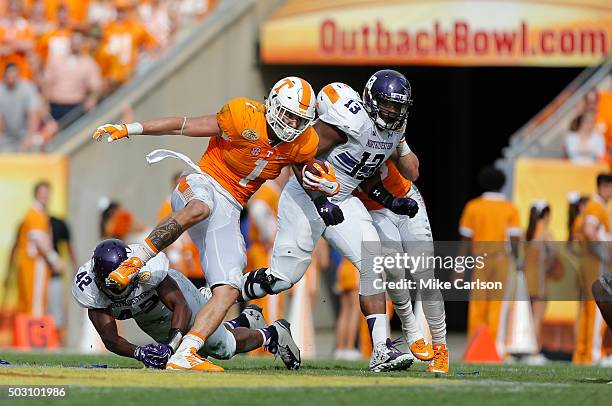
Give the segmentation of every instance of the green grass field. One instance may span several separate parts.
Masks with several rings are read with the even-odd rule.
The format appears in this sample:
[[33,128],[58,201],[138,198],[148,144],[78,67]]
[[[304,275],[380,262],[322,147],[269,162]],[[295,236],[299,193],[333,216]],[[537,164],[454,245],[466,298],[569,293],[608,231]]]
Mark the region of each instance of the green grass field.
[[[338,404],[348,405],[361,404],[435,404],[462,405],[466,404],[527,405],[610,405],[612,397],[612,385],[606,385],[612,378],[612,368],[579,367],[564,363],[535,367],[516,365],[495,366],[455,364],[447,376],[435,376],[425,372],[425,363],[414,364],[410,371],[384,374],[369,373],[365,362],[305,361],[300,371],[287,371],[281,362],[272,358],[257,358],[237,357],[230,361],[218,363],[227,369],[225,373],[188,373],[146,370],[136,361],[115,356],[96,356],[12,353],[0,353],[0,358],[11,362],[12,366],[0,368],[0,385],[69,385],[69,398],[62,400],[36,400],[35,404],[88,405],[106,405],[154,404],[175,405],[181,404],[206,405],[229,404],[253,405]],[[94,363],[108,365],[108,369],[82,368]],[[477,371],[479,376],[460,375]]]

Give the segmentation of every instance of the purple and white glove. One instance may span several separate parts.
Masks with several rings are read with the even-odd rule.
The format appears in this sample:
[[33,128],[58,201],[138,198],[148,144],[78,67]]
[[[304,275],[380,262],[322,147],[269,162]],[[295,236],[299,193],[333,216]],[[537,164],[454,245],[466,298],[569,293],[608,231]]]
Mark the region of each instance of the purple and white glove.
[[137,347],[134,352],[134,358],[142,362],[147,368],[164,369],[172,354],[172,350],[171,347],[165,344],[155,343]]

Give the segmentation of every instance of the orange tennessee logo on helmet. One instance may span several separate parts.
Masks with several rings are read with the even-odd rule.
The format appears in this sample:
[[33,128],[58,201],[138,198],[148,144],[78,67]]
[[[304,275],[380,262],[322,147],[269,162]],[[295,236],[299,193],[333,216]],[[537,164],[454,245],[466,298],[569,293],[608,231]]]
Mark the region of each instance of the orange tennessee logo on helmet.
[[284,87],[287,86],[290,88],[291,88],[294,86],[292,81],[291,80],[287,78],[278,86],[273,90],[277,93]]

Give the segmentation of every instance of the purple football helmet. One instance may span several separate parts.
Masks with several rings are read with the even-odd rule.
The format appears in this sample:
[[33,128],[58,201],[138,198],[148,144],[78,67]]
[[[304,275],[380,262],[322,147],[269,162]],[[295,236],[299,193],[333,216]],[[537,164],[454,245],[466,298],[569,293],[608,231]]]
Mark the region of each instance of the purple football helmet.
[[394,70],[380,70],[372,75],[369,79],[363,91],[363,101],[365,109],[377,126],[382,129],[393,130],[397,130],[401,129],[408,115],[408,109],[412,104],[410,84],[404,75]]
[[128,258],[128,253],[131,251],[127,244],[118,239],[108,239],[99,243],[94,250],[92,258],[92,271],[94,275],[94,279],[96,284],[100,290],[112,299],[119,299],[128,295],[135,286],[135,283],[120,292],[105,285],[105,280],[112,271],[118,268],[120,264]]

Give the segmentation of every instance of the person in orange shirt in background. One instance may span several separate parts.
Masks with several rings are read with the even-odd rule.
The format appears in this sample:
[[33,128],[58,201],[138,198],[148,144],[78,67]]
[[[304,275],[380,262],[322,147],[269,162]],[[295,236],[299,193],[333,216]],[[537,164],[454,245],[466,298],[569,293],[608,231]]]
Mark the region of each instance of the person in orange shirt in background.
[[[184,275],[198,288],[205,287],[206,281],[199,258],[199,251],[188,233],[183,233],[174,243],[164,250],[170,262],[170,267],[180,272]],[[163,202],[158,212],[158,221],[160,222],[164,219],[172,214],[171,199],[170,194]],[[172,189],[177,187],[181,178],[181,172],[174,174],[172,185]]]
[[[471,243],[472,256],[486,256],[484,268],[472,271],[472,280],[500,282],[506,287],[511,259],[508,253],[508,242],[509,240],[514,258],[518,259],[518,244],[521,234],[519,222],[519,212],[515,205],[500,192],[506,181],[505,174],[492,166],[483,168],[479,176],[479,182],[485,193],[481,196],[471,200],[466,205],[461,216],[459,232],[463,240]],[[503,301],[505,291],[471,290],[468,312],[468,341],[480,326],[486,326],[497,344],[498,353],[504,354],[505,326],[500,326],[500,321],[504,319],[503,315],[507,310],[507,302]]]
[[57,22],[55,28],[40,38],[37,47],[37,52],[44,66],[48,60],[55,58],[64,58],[69,55],[71,47],[71,36],[73,31],[71,24],[67,7],[63,5],[57,8]]
[[117,15],[116,19],[103,28],[102,38],[98,53],[98,61],[101,67],[103,76],[107,82],[107,87],[111,91],[131,78],[136,70],[138,56],[141,50],[146,48],[150,50],[157,47],[157,42],[135,15],[134,3],[129,0],[117,0],[116,4],[117,10]]
[[19,0],[10,0],[6,17],[0,21],[0,73],[4,72],[6,65],[11,64],[17,65],[22,77],[32,80],[33,76],[31,65],[31,59],[33,58],[34,44],[34,33],[29,23],[23,16],[23,3]]
[[124,240],[129,234],[143,232],[145,229],[144,225],[134,218],[130,211],[122,207],[120,203],[115,201],[110,201],[106,198],[102,198],[99,204],[99,208],[101,211],[100,234],[101,239],[105,239],[114,238]]
[[34,188],[34,202],[27,210],[18,232],[17,242],[15,252],[15,259],[17,264],[18,298],[17,312],[37,317],[45,315],[47,311],[47,288],[50,276],[52,270],[59,273],[64,272],[65,266],[59,255],[53,248],[49,215],[47,213],[47,208],[50,192],[50,185],[46,182],[38,182]]
[[[285,167],[276,179],[265,182],[247,203],[248,215],[248,234],[250,245],[247,251],[247,265],[245,269],[267,268],[270,264],[271,252],[277,229],[277,210],[281,192],[290,175],[289,168]],[[275,295],[270,295],[249,302],[263,308],[265,320],[275,320],[283,317],[285,293]]]
[[572,361],[578,364],[592,364],[601,360],[603,355],[602,341],[605,330],[605,325],[593,297],[591,288],[599,276],[609,271],[610,259],[609,241],[612,241],[612,230],[607,205],[612,196],[612,174],[600,174],[597,178],[597,193],[591,197],[584,207],[581,238],[587,243],[581,259],[579,275],[582,294],[581,297],[582,301],[578,321],[577,337],[575,350]]

